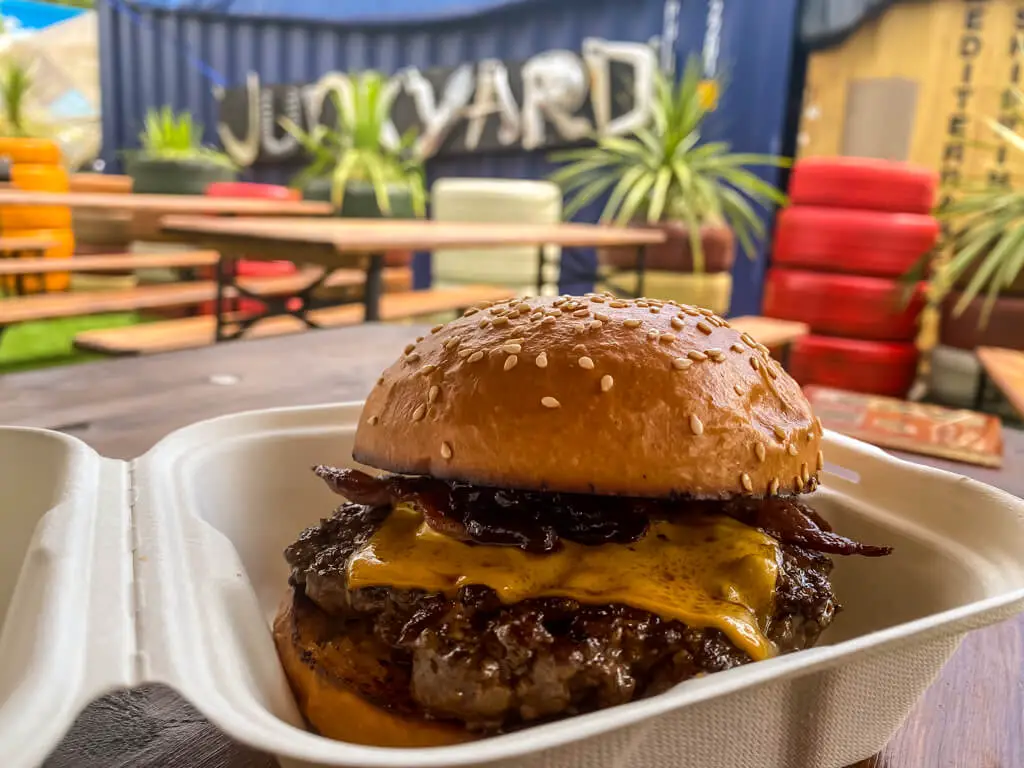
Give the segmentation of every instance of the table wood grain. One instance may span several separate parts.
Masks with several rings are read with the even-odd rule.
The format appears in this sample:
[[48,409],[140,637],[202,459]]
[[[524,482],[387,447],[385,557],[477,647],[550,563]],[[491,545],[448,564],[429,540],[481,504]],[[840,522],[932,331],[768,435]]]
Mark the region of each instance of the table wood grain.
[[47,205],[64,206],[79,210],[111,210],[136,213],[180,214],[216,214],[274,216],[329,216],[334,210],[327,202],[216,197],[201,195],[179,195],[96,192],[72,192],[62,193],[0,189],[0,206],[32,206]]
[[1024,417],[1024,352],[1010,349],[995,347],[979,347],[976,351],[977,356],[984,369],[985,373],[999,389],[1019,414]]
[[338,219],[247,218],[215,219],[206,217],[169,215],[160,220],[164,233],[212,244],[219,240],[240,245],[258,247],[263,243],[322,245],[330,246],[339,252],[358,253],[380,253],[392,250],[479,248],[506,246],[557,245],[566,247],[646,245],[664,243],[666,235],[658,229],[614,227],[588,224],[521,224],[444,222],[420,220]]
[[[367,326],[307,333],[300,336],[227,344],[195,351],[45,370],[0,377],[0,423],[52,428],[78,436],[109,457],[130,458],[141,454],[169,431],[200,419],[248,409],[363,398],[382,368],[396,358],[406,341],[421,332],[416,326]],[[877,757],[859,764],[856,768],[1019,768],[1024,762],[1024,619],[1019,618],[970,634],[885,750]],[[86,710],[47,763],[47,768],[97,768],[111,766],[168,766],[180,768],[272,768],[271,759],[230,741],[166,688],[151,686],[103,698]],[[1002,471],[910,456],[903,457],[966,474],[1024,497],[1024,433],[1006,429],[1006,460]]]

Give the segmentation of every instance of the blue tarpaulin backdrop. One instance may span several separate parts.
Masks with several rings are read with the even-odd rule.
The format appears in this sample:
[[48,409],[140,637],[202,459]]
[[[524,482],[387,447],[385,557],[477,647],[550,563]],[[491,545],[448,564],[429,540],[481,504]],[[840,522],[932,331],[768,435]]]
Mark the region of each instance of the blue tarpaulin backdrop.
[[[243,86],[248,71],[257,71],[263,84],[316,81],[324,72],[374,68],[390,74],[403,66],[449,66],[490,57],[519,61],[541,51],[562,48],[579,51],[585,37],[645,42],[665,32],[665,0],[376,0],[372,3],[332,0],[169,0],[126,3],[122,0],[104,0],[99,7],[105,161],[116,166],[119,150],[134,146],[147,108],[167,104],[190,111],[206,126],[207,140],[215,144],[216,105],[212,85]],[[729,84],[705,138],[729,140],[738,152],[782,152],[790,91],[791,60],[797,21],[797,0],[729,0],[723,4],[719,65],[728,75]],[[486,176],[540,178],[551,170],[543,154],[520,151],[436,159],[430,162],[429,176]],[[763,250],[755,263],[739,257],[734,273],[733,314],[758,312],[766,260]],[[703,0],[681,0],[674,46],[677,58],[701,49],[705,37],[708,3]],[[594,267],[592,252],[567,250],[564,260],[563,288],[580,290]],[[250,179],[288,181],[283,168],[263,167],[250,171]],[[778,171],[763,169],[764,179],[778,183]],[[580,220],[595,220],[598,208],[582,212]]]

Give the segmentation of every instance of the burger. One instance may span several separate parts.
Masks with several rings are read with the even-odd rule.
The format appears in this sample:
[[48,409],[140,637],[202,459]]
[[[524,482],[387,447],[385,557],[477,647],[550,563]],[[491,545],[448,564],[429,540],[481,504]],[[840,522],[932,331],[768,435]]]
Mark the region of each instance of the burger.
[[800,389],[764,346],[706,309],[665,301],[592,295],[518,299],[477,306],[413,342],[377,382],[366,402],[355,434],[353,459],[382,473],[318,466],[314,472],[346,501],[286,549],[291,587],[274,623],[275,643],[298,705],[311,727],[324,736],[378,746],[423,746],[455,743],[655,696],[692,678],[811,647],[841,609],[829,580],[833,555],[886,556],[890,548],[862,544],[838,533],[805,501],[818,485],[822,462],[822,429]]

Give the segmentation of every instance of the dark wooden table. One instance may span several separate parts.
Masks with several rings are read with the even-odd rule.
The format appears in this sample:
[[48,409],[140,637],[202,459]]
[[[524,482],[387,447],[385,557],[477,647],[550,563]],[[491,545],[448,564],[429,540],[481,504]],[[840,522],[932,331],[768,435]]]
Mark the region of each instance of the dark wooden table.
[[[363,398],[384,365],[389,364],[418,329],[412,326],[366,326],[264,340],[240,342],[186,352],[0,376],[0,423],[59,429],[84,439],[105,455],[120,458],[136,457],[168,432],[194,421],[241,410]],[[883,753],[856,768],[1021,768],[1024,756],[1024,616],[971,634]],[[197,768],[272,768],[273,760],[229,741],[169,690],[154,686],[106,697],[89,707],[48,761],[47,768],[103,768],[119,766],[165,766]],[[1006,430],[1006,465],[1001,472],[935,460],[926,463],[961,472],[1024,497],[1024,433]]]

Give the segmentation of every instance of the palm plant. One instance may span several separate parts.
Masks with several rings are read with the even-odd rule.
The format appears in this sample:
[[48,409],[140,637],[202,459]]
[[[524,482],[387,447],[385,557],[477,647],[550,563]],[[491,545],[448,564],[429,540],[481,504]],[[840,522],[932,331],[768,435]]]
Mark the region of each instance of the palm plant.
[[201,160],[235,169],[236,166],[227,154],[214,148],[202,145],[203,126],[194,121],[190,113],[184,112],[176,114],[170,106],[165,106],[159,109],[148,109],[145,119],[143,131],[139,135],[141,147],[140,155],[149,159],[176,161]]
[[390,187],[408,191],[415,213],[420,216],[425,215],[426,197],[423,164],[413,151],[415,135],[411,130],[401,138],[397,146],[390,146],[386,140],[385,129],[395,97],[395,92],[387,88],[387,80],[377,72],[366,71],[353,78],[343,95],[333,89],[330,94],[335,113],[335,126],[317,124],[309,133],[288,118],[281,118],[280,123],[312,157],[310,163],[295,179],[295,186],[303,186],[312,180],[327,177],[331,178],[331,202],[341,209],[347,187],[355,181],[371,184],[380,211],[387,216],[391,213]]
[[755,238],[764,238],[766,226],[753,209],[752,203],[765,207],[787,204],[787,196],[745,168],[750,165],[788,167],[790,160],[771,155],[732,152],[729,142],[700,143],[702,127],[710,110],[701,83],[701,66],[698,56],[689,58],[680,82],[674,85],[668,76],[658,71],[655,78],[655,96],[651,125],[627,137],[603,137],[596,139],[596,146],[553,153],[552,161],[570,163],[551,175],[568,197],[565,213],[567,218],[608,193],[600,221],[624,225],[639,219],[651,224],[677,220],[687,226],[695,273],[705,271],[700,232],[701,225],[726,225],[733,230],[744,252],[752,259],[756,253]]
[[0,101],[2,105],[0,132],[3,136],[15,138],[26,138],[36,136],[39,132],[29,125],[25,112],[26,97],[33,85],[32,77],[27,68],[17,61],[9,61],[0,77]]
[[[1024,266],[1024,190],[1011,189],[998,185],[985,185],[966,190],[963,194],[939,207],[935,213],[947,230],[946,244],[950,250],[950,259],[936,274],[932,282],[935,298],[942,298],[970,269],[974,272],[953,309],[953,317],[959,316],[983,290],[986,297],[980,315],[980,324],[984,326],[1001,291],[1014,283]],[[1024,153],[1024,137],[1001,122],[986,117],[986,125],[1012,150]],[[910,280],[917,280],[924,276],[927,265],[927,255],[917,262],[906,277]],[[1013,88],[1017,117],[1021,117],[1020,105],[1024,105],[1024,94]]]

